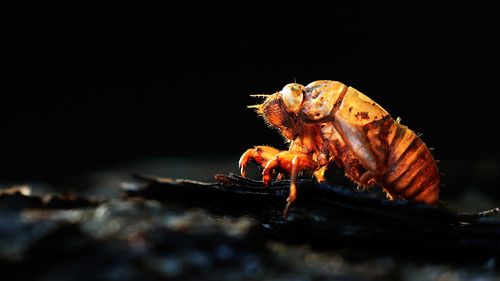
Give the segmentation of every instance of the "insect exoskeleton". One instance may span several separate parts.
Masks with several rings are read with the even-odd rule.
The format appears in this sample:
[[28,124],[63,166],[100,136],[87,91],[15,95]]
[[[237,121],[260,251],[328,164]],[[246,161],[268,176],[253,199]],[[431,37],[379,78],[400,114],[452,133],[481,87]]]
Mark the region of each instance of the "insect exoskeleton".
[[440,179],[436,162],[424,142],[411,130],[392,118],[388,112],[371,99],[354,88],[336,81],[323,80],[313,82],[305,86],[295,83],[287,84],[281,91],[267,96],[264,102],[256,107],[258,112],[270,126],[278,129],[289,142],[289,151],[280,151],[268,146],[257,146],[246,151],[240,159],[240,169],[244,177],[247,162],[252,161],[263,167],[263,181],[267,186],[275,170],[289,174],[291,179],[290,194],[284,215],[286,216],[291,203],[296,199],[296,176],[302,170],[312,170],[318,180],[323,180],[323,174],[329,163],[334,162],[345,171],[346,176],[359,185],[365,188],[378,184],[384,189],[390,199],[398,198],[435,205],[438,201]]

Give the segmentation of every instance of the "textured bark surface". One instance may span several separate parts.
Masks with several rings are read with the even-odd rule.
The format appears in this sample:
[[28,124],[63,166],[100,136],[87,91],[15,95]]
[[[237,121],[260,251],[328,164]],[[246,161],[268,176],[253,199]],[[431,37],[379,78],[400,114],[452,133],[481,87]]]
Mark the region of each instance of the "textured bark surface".
[[497,280],[499,268],[496,262],[500,254],[500,224],[496,209],[478,213],[456,213],[448,209],[381,199],[375,194],[299,179],[297,202],[286,220],[281,217],[288,191],[288,181],[273,182],[267,189],[260,182],[231,175],[218,175],[213,183],[139,176],[123,184],[123,195],[119,198],[92,198],[82,195],[32,195],[27,187],[0,191],[0,280],[270,280],[429,280],[443,278],[447,280]]
[[309,180],[299,180],[299,199],[293,208],[289,218],[285,220],[281,216],[288,194],[289,180],[275,181],[267,189],[260,182],[233,175],[216,175],[216,183],[207,183],[185,180],[178,180],[139,176],[137,177],[146,181],[147,185],[141,188],[127,190],[128,195],[162,200],[182,202],[196,206],[202,206],[220,214],[248,215],[259,221],[263,226],[260,230],[263,234],[282,238],[286,240],[311,243],[321,248],[335,248],[347,241],[360,246],[384,251],[433,256],[439,255],[450,256],[466,252],[471,256],[477,256],[500,253],[500,223],[490,216],[497,215],[499,208],[476,213],[456,213],[444,207],[435,207],[403,201],[390,201],[378,198],[375,194],[330,185]]

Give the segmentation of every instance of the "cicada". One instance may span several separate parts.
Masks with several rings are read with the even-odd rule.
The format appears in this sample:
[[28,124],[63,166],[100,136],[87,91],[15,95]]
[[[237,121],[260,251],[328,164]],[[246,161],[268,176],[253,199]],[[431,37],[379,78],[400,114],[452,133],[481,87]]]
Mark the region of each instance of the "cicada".
[[416,133],[396,120],[378,104],[358,90],[336,81],[320,80],[304,86],[295,82],[285,85],[282,90],[270,95],[259,95],[265,97],[264,103],[254,106],[256,110],[270,126],[279,130],[289,144],[288,151],[281,151],[269,146],[256,146],[245,151],[239,161],[241,175],[245,177],[245,169],[250,160],[263,167],[262,177],[263,183],[267,186],[275,175],[281,178],[283,173],[290,176],[290,191],[284,213],[286,218],[290,207],[297,197],[297,175],[302,171],[310,171],[318,181],[325,181],[325,170],[333,163],[344,170],[347,177],[360,187],[365,189],[378,184],[386,193],[388,198],[392,200],[397,198],[434,205],[439,201],[440,178],[437,165],[429,149]]

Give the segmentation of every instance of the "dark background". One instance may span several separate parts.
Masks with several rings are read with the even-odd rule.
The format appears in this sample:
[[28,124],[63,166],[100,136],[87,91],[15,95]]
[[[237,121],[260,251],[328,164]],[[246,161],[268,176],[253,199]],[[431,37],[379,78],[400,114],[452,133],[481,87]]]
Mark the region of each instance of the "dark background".
[[267,127],[246,105],[256,103],[248,94],[271,93],[281,89],[284,84],[294,81],[304,84],[321,79],[337,80],[353,86],[379,103],[395,117],[401,116],[404,124],[423,135],[424,141],[433,148],[445,172],[452,173],[444,180],[458,185],[483,179],[490,187],[499,179],[498,105],[497,100],[499,75],[498,10],[495,4],[479,4],[479,0],[467,3],[364,5],[354,2],[335,4],[285,4],[275,8],[250,2],[219,6],[188,3],[183,6],[130,1],[111,4],[88,1],[67,1],[49,4],[40,2],[32,4],[22,4],[2,9],[2,61],[0,111],[0,180],[10,182],[33,180],[56,182],[94,170],[150,157],[237,158],[246,148],[256,144],[268,144],[284,148],[282,138]]

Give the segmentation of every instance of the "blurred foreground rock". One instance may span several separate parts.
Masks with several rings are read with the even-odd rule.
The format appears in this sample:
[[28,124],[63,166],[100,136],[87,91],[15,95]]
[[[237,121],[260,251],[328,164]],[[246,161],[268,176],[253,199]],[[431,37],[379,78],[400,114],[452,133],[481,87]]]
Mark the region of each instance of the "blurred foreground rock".
[[38,196],[31,195],[28,187],[0,191],[0,280],[295,280],[498,280],[500,249],[500,224],[495,216],[489,216],[498,210],[474,214],[458,214],[445,209],[382,200],[370,194],[303,181],[299,186],[299,199],[287,220],[280,218],[287,192],[287,181],[279,182],[266,189],[258,182],[231,176],[218,175],[216,184],[141,177],[124,184],[124,197],[103,199],[71,194]]

